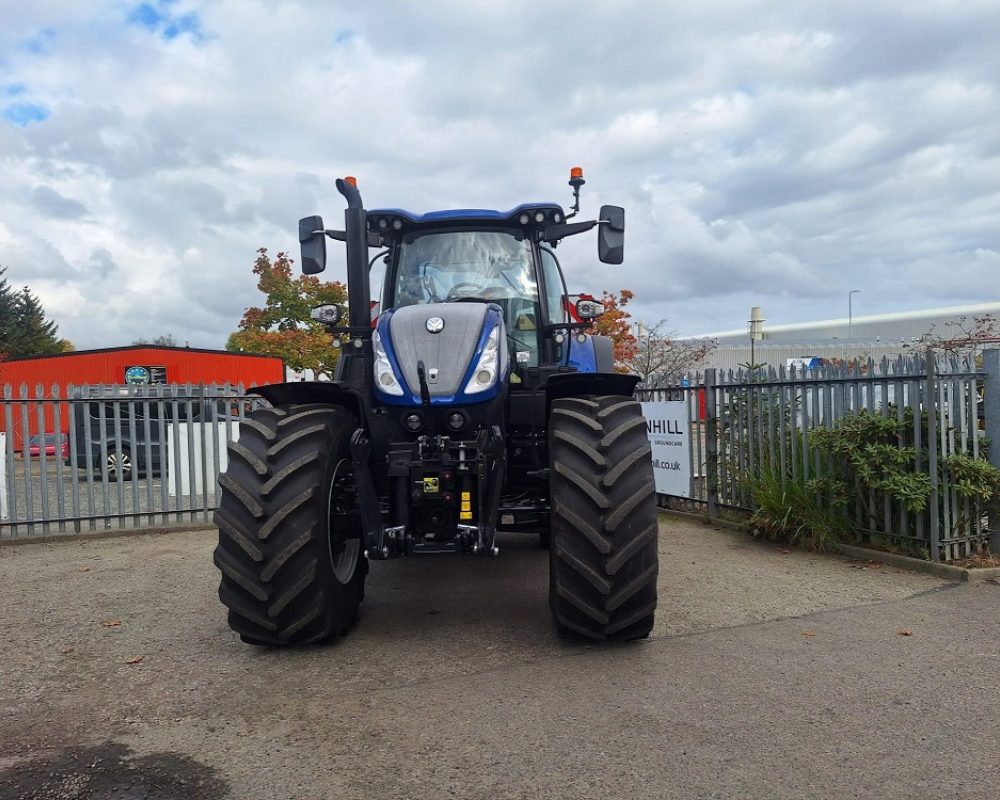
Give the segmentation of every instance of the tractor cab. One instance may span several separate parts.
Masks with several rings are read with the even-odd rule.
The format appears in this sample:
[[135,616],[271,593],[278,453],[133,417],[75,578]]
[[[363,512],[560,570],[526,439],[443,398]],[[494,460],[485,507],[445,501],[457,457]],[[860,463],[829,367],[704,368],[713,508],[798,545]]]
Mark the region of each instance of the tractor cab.
[[419,215],[397,210],[369,211],[369,227],[382,230],[381,239],[388,249],[380,309],[397,309],[418,305],[464,303],[497,305],[503,318],[513,374],[555,358],[556,354],[545,347],[551,326],[568,322],[564,300],[567,292],[557,259],[549,246],[539,246],[537,216],[550,223],[565,217],[563,210],[554,204],[526,204],[506,212],[471,210]]

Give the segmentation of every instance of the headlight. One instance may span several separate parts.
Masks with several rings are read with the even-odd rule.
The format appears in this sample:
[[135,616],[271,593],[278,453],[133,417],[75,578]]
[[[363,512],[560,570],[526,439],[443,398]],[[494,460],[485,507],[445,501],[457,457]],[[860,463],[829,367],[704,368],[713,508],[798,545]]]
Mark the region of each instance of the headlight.
[[499,335],[500,327],[496,325],[489,335],[485,346],[476,364],[471,377],[464,389],[466,394],[472,394],[484,391],[492,387],[497,382],[499,367]]
[[373,334],[372,341],[375,360],[374,365],[374,379],[377,389],[385,394],[400,396],[404,394],[403,389],[389,361],[377,329]]

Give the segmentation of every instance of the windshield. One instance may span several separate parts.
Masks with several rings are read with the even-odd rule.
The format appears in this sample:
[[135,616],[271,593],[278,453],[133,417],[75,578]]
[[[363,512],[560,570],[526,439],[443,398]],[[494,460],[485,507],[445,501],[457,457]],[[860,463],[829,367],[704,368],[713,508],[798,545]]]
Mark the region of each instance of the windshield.
[[509,233],[493,231],[461,231],[425,234],[401,245],[394,294],[394,305],[398,307],[422,303],[453,301],[468,298],[488,301],[511,300],[537,301],[538,294],[532,266],[531,250],[528,242]]

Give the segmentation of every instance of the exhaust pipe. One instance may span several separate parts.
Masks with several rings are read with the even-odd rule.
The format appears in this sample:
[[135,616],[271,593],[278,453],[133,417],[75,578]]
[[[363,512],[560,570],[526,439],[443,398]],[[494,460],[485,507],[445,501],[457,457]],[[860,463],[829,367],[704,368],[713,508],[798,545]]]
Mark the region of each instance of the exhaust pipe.
[[368,327],[371,321],[370,302],[371,295],[368,268],[368,250],[367,213],[363,206],[361,195],[352,179],[337,179],[336,184],[337,190],[347,199],[348,207],[345,211],[346,257],[348,284],[348,305],[350,326],[360,328]]

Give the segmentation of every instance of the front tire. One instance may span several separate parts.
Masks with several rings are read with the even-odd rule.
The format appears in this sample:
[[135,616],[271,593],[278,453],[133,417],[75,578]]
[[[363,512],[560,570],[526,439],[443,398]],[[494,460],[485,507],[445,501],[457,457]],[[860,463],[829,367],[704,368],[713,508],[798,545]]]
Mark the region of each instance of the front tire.
[[239,440],[228,447],[229,466],[220,478],[221,500],[215,517],[220,539],[213,558],[221,572],[220,599],[229,610],[228,623],[246,642],[259,645],[288,646],[334,640],[345,634],[355,621],[362,600],[368,564],[363,552],[349,441],[357,425],[352,416],[340,408],[321,404],[259,409],[241,423]]
[[647,637],[652,629],[657,598],[658,546],[657,514],[650,448],[640,403],[621,395],[558,399],[553,402],[550,423],[550,484],[552,535],[550,554],[550,604],[559,632],[597,640],[633,640]]

